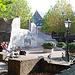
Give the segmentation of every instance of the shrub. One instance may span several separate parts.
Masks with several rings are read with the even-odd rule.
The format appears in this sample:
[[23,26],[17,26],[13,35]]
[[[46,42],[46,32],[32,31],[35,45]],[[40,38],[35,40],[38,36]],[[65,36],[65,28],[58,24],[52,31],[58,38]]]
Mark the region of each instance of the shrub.
[[63,42],[58,42],[57,46],[60,47],[66,46],[67,45]]
[[69,43],[69,49],[71,49],[75,50],[75,43]]
[[43,46],[54,46],[55,48],[56,44],[53,42],[46,42],[40,45]]
[[61,47],[65,50],[67,49],[67,46],[65,46]]
[[[74,43],[69,43],[69,50],[75,50],[75,43],[73,42]],[[64,46],[61,48],[66,49],[67,49],[67,46]]]

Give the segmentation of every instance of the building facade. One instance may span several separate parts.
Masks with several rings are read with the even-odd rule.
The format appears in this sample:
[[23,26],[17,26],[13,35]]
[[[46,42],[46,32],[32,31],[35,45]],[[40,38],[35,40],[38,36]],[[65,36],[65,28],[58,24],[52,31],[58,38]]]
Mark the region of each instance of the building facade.
[[32,20],[36,25],[38,30],[41,31],[42,23],[43,23],[43,19],[37,10],[36,11],[33,16]]
[[0,43],[4,41],[8,41],[9,43],[10,39],[11,29],[11,25],[12,19],[11,19],[7,21],[4,21],[6,20],[2,18],[1,20],[0,18]]

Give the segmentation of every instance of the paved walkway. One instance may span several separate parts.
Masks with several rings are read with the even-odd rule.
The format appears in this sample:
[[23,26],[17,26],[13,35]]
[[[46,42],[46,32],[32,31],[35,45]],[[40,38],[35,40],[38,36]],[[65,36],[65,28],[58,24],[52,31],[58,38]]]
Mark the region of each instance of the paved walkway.
[[[36,48],[32,49],[25,50],[26,52],[26,57],[25,55],[19,56],[19,59],[18,58],[14,58],[15,60],[22,60],[35,59],[39,57],[40,56],[45,56],[43,57],[47,58],[49,54],[51,54],[51,58],[58,58],[62,57],[62,52],[65,52],[60,48],[55,48],[55,50],[51,53],[53,54],[50,53],[45,53],[43,52],[43,48]],[[6,63],[2,62],[0,62],[0,72],[7,71],[8,69],[8,65]]]
[[[26,52],[26,56],[23,55],[19,56],[19,59],[16,58],[16,60],[22,60],[35,59],[39,57],[39,56],[43,56],[43,57],[47,58],[49,54],[50,55],[51,54],[51,58],[57,58],[62,57],[62,52],[65,53],[66,52],[61,49],[59,50],[55,49],[52,53],[50,53],[43,52],[43,48],[35,48],[31,49],[25,50]],[[66,54],[64,54],[64,55],[65,55]]]
[[[26,56],[30,56],[36,58],[39,56],[43,56],[46,57],[50,54],[51,54],[51,58],[62,57],[62,52],[64,52],[60,47],[60,50],[57,50],[57,48],[51,53],[47,53],[43,52],[43,48],[33,48],[35,49],[26,50]],[[59,49],[59,48],[58,47],[58,49]]]

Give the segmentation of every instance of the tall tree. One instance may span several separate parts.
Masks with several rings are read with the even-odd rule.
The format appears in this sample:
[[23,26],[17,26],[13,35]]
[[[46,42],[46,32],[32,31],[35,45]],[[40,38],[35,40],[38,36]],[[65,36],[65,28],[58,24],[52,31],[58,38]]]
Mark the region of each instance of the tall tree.
[[1,19],[4,15],[5,10],[6,12],[6,6],[9,4],[13,4],[13,3],[18,1],[16,0],[0,0],[0,17]]
[[55,6],[50,8],[46,14],[45,13],[43,25],[43,29],[47,31],[45,32],[54,32],[58,33],[62,32],[65,33],[66,29],[64,23],[64,21],[66,21],[68,17],[73,23],[75,20],[74,14],[75,16],[75,14],[72,10],[72,5],[71,4],[67,4],[69,3],[65,0],[58,0],[58,1],[55,5]]
[[[15,3],[11,5],[7,5],[7,11],[5,13],[4,17],[6,17],[8,19],[15,18],[13,17],[20,16],[21,20],[21,28],[28,28],[28,21],[26,21],[32,17],[31,9],[28,5],[28,2],[25,0],[17,0],[17,2],[13,2]],[[8,11],[9,11],[9,12],[8,13]]]

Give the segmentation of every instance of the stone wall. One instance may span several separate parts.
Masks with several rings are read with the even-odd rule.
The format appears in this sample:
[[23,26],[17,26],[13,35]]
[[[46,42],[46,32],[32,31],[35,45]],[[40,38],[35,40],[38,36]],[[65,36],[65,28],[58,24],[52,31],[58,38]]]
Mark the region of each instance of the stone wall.
[[36,58],[38,59],[26,60],[22,61],[12,60],[10,59],[8,62],[8,74],[11,75],[36,75],[36,73],[41,74],[41,73],[45,73],[46,75],[46,73],[54,75],[55,74],[60,73],[60,71],[61,71],[70,67],[71,66],[59,65],[58,63],[58,65],[50,63],[46,63],[48,62],[43,59]]

